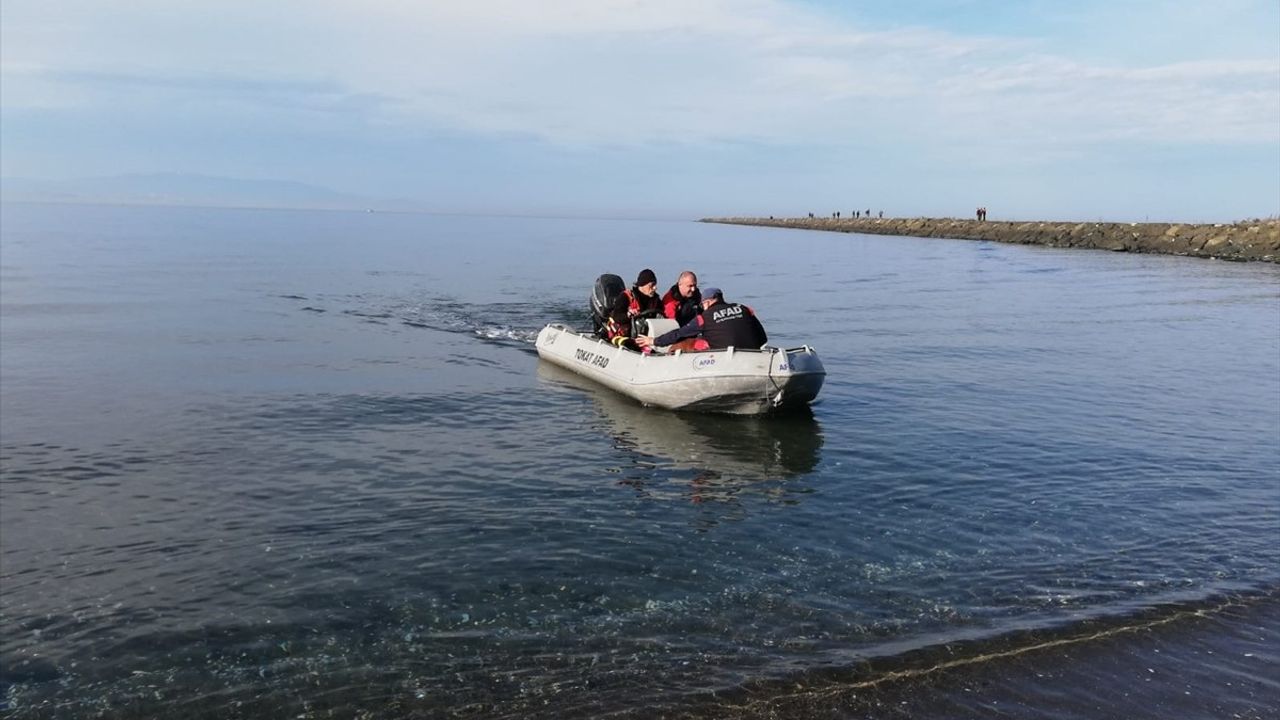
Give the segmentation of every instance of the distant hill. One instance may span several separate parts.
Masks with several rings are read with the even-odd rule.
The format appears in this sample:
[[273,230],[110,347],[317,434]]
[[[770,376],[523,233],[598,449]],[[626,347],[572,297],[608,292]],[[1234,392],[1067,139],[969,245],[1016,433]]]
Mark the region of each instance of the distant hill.
[[0,178],[0,199],[11,202],[118,203],[128,204],[325,209],[409,209],[407,201],[390,201],[342,193],[328,188],[292,181],[242,179],[179,173],[133,174],[52,181],[23,178]]

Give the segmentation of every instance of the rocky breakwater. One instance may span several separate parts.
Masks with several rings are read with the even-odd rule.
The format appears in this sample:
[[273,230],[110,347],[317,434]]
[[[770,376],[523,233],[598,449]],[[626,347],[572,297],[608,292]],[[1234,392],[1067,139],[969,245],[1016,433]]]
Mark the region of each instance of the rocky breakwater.
[[1057,247],[1073,247],[1128,252],[1169,254],[1226,260],[1280,262],[1280,219],[1257,220],[1228,224],[1122,223],[1085,222],[1081,223],[1038,221],[1027,222],[921,218],[878,218],[856,219],[814,218],[705,218],[704,222],[871,234],[978,240]]

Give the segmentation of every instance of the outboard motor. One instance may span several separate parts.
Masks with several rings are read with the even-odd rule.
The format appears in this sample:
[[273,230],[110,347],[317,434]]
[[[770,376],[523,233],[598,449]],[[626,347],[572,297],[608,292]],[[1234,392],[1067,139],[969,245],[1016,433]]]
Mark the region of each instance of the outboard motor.
[[602,274],[596,280],[590,300],[593,331],[599,336],[603,338],[605,334],[604,330],[610,312],[618,298],[626,289],[626,285],[622,278],[613,274]]

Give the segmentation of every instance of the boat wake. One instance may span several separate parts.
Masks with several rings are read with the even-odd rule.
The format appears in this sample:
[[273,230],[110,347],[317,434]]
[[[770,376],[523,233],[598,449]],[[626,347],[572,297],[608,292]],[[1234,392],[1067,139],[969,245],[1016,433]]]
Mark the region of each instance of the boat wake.
[[470,303],[445,295],[412,298],[363,294],[324,296],[307,296],[299,294],[283,294],[276,298],[295,303],[297,311],[333,314],[371,324],[402,328],[412,328],[470,335],[485,341],[532,349],[539,331],[549,319],[570,324],[585,324],[585,311],[581,306],[550,300],[518,302]]

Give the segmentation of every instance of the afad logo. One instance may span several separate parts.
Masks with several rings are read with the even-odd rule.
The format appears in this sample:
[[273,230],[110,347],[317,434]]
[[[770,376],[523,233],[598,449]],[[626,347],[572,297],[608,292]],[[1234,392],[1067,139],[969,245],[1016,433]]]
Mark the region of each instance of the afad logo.
[[693,370],[699,370],[712,367],[716,364],[716,359],[714,355],[695,358],[692,363]]

